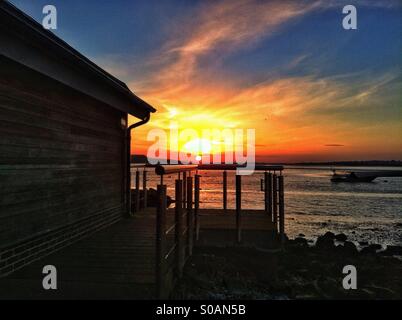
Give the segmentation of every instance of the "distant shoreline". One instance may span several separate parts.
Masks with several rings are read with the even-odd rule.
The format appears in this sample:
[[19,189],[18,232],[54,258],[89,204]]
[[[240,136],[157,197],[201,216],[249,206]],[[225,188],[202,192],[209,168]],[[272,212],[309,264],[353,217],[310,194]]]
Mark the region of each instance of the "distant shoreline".
[[[278,165],[301,166],[352,166],[350,167],[359,166],[373,166],[396,167],[402,167],[402,160],[355,160],[353,161],[339,161],[317,162],[296,162],[292,163],[286,162],[281,163],[275,162],[256,162],[256,165]],[[131,163],[148,163],[148,158],[144,155],[131,155]],[[168,162],[170,161],[166,160]]]
[[[309,162],[287,163],[282,163],[282,165],[297,166],[350,166],[352,167],[371,166],[396,167],[402,167],[402,161],[396,160],[386,161],[378,160],[374,160],[372,161],[348,161],[326,162]],[[270,164],[268,163],[260,163],[263,164]]]

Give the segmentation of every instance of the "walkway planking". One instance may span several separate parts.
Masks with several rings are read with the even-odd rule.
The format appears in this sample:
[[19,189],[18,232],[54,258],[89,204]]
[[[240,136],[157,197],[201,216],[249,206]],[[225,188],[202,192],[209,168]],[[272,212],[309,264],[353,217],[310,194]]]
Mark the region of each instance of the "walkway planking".
[[217,246],[221,247],[237,245],[246,246],[257,246],[263,248],[271,248],[277,246],[276,229],[269,216],[264,210],[252,210],[242,209],[241,212],[241,243],[237,243],[236,221],[236,210],[230,209],[225,211],[222,209],[200,209],[199,214],[200,226],[199,239],[196,244],[199,246]]
[[[236,229],[236,210],[234,209],[222,210],[224,209],[199,209],[200,225],[201,229],[225,229],[232,230]],[[274,224],[270,220],[268,216],[265,211],[259,210],[252,210],[242,209],[241,212],[243,218],[242,222],[244,222],[242,226],[243,230],[249,230],[274,231]]]
[[[109,227],[93,235],[36,262],[5,278],[0,280],[0,299],[147,299],[156,297],[155,278],[155,233],[155,208],[148,208],[141,211],[132,218],[124,219]],[[203,245],[217,244],[228,245],[233,242],[236,225],[235,210],[224,211],[217,209],[200,209],[200,239],[198,244]],[[256,233],[258,240],[264,241],[272,238],[274,227],[265,212],[254,210],[242,210],[243,231],[245,235],[244,239],[254,241],[249,233]],[[42,288],[42,270],[45,265],[55,265],[58,273],[58,290],[51,290],[47,291]],[[174,209],[168,209],[167,227],[172,226],[174,219]],[[173,267],[169,269],[166,276],[171,289],[173,282]],[[226,234],[226,238],[216,237],[217,233],[221,236]],[[211,242],[205,241],[206,237],[210,238]],[[230,241],[226,241],[229,234]]]

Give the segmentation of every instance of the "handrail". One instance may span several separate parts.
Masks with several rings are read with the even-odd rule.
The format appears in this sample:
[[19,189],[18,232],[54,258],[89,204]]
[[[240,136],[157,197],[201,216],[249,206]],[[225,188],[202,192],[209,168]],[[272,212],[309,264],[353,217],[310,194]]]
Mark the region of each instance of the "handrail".
[[173,243],[173,244],[169,250],[165,255],[164,258],[165,260],[169,259],[172,254],[176,252],[175,251],[177,248],[177,243]]
[[130,166],[130,168],[145,168],[150,166],[145,163],[131,163]]
[[175,230],[177,224],[175,223],[174,223],[168,228],[167,229],[165,232],[165,235],[167,235],[171,233],[171,232]]
[[[199,213],[200,189],[200,176],[198,172],[193,176],[186,176],[186,172],[197,170],[223,170],[223,209],[227,210],[227,170],[234,170],[239,167],[235,165],[217,165],[207,166],[189,165],[159,165],[154,168],[156,172],[161,178],[161,183],[157,187],[158,198],[157,205],[157,225],[156,232],[157,244],[156,248],[157,264],[156,273],[158,296],[161,296],[165,284],[163,280],[167,265],[171,263],[170,258],[174,255],[175,270],[179,278],[182,276],[183,268],[186,260],[192,253],[194,242],[199,236],[200,222],[198,217]],[[284,185],[283,166],[256,166],[256,170],[264,171],[264,178],[262,182],[264,194],[265,211],[268,219],[274,225],[274,235],[284,243],[285,239]],[[168,213],[166,199],[167,184],[163,184],[163,175],[171,173],[184,173],[175,180],[175,198],[174,221],[167,223],[167,217]],[[242,175],[236,175],[235,183],[236,187],[236,207],[235,211],[236,227],[236,236],[238,244],[242,242],[242,236],[244,220],[242,206]],[[174,232],[173,242],[168,236]]]
[[[192,253],[193,248],[194,224],[194,214],[198,211],[193,211],[193,206],[198,209],[200,203],[193,203],[193,194],[199,194],[199,176],[197,175],[184,178],[184,173],[183,178],[175,180],[175,211],[174,215],[175,221],[171,224],[167,225],[167,220],[166,193],[167,187],[164,183],[157,186],[158,200],[157,204],[156,235],[156,274],[157,284],[156,288],[158,297],[163,297],[165,283],[163,279],[168,261],[175,254],[175,263],[178,276],[181,277],[185,261]],[[167,242],[167,236],[173,232],[174,230],[174,238],[173,243]],[[180,169],[191,170],[195,170],[198,166],[192,166],[184,168],[180,165]],[[183,197],[184,181],[186,179],[186,185],[187,189],[186,198]],[[193,179],[198,181],[193,190]],[[194,199],[199,202],[199,195]]]
[[192,171],[197,170],[198,166],[199,165],[157,165],[155,168],[155,173],[158,175],[163,175],[177,173]]
[[[231,164],[209,164],[175,165],[154,165],[143,163],[132,163],[130,168],[155,168],[155,172],[157,175],[161,175],[191,171],[198,170],[221,170],[232,171],[236,170],[240,168],[247,168],[243,165]],[[254,168],[255,171],[284,171],[284,166],[280,165],[255,165]]]
[[[198,166],[198,170],[219,170],[232,171],[236,170],[240,168],[246,168],[246,167],[242,165],[230,164],[201,164],[199,165]],[[254,170],[257,171],[280,171],[284,170],[284,167],[280,165],[255,165]]]

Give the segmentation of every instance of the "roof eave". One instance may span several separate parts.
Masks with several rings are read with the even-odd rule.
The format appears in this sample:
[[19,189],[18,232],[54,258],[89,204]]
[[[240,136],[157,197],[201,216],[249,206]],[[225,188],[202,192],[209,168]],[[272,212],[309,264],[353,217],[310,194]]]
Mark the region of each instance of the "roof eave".
[[[0,1],[0,28],[1,22],[13,24],[13,26],[9,26],[0,30],[3,35],[3,39],[13,43],[9,46],[5,45],[0,48],[0,53],[35,70],[45,74],[76,89],[96,98],[101,100],[118,109],[141,119],[145,118],[147,113],[153,113],[157,110],[130,91],[128,87],[122,82],[98,66],[51,32],[45,29],[37,22],[11,4],[6,1]],[[43,56],[48,59],[53,58],[52,62],[53,66],[45,66],[42,61]],[[79,73],[84,74],[83,79],[74,84],[73,77],[74,72],[76,78],[79,78]],[[8,37],[4,33],[13,33],[15,37]],[[104,91],[105,86],[110,92],[109,97]],[[53,55],[49,55],[45,48],[49,48]],[[97,91],[95,87],[97,83],[101,85]],[[54,53],[57,53],[57,59],[54,59]],[[72,71],[71,66],[78,67]],[[97,80],[90,84],[91,79]],[[17,52],[22,49],[21,54]],[[6,17],[10,18],[7,22]],[[59,67],[54,66],[58,63]],[[18,41],[26,43],[18,43]]]

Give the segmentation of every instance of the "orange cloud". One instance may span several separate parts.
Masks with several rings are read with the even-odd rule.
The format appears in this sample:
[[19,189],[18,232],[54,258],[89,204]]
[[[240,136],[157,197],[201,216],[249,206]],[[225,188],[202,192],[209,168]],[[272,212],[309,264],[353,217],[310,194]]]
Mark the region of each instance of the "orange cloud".
[[[210,2],[201,6],[199,14],[180,26],[181,30],[172,30],[172,37],[147,63],[152,71],[133,81],[129,84],[135,92],[155,106],[159,110],[148,126],[140,128],[133,142],[133,150],[144,152],[149,142],[144,141],[147,131],[153,128],[169,129],[171,121],[175,121],[181,129],[192,128],[200,131],[204,128],[214,129],[235,128],[256,128],[257,152],[260,160],[278,159],[289,160],[293,155],[297,157],[313,157],[318,154],[334,158],[349,155],[357,156],[377,150],[385,153],[393,149],[402,151],[395,134],[382,145],[373,148],[373,140],[368,143],[366,135],[371,129],[370,136],[384,137],[386,131],[395,133],[399,131],[398,123],[386,124],[387,130],[380,124],[375,127],[367,124],[356,126],[356,122],[342,117],[342,109],[364,108],[368,101],[373,105],[383,103],[381,89],[397,78],[395,73],[387,73],[376,75],[360,75],[358,84],[353,83],[354,74],[323,78],[317,77],[313,74],[301,77],[290,77],[265,81],[255,85],[238,87],[232,79],[221,81],[206,77],[204,71],[199,65],[199,60],[208,54],[217,51],[221,57],[234,51],[249,47],[278,32],[287,23],[321,7],[324,3],[317,1],[308,3],[292,1],[236,1]],[[342,148],[327,148],[328,141],[338,141],[347,146]],[[289,68],[294,67],[305,59],[307,55],[301,55],[289,63]]]

